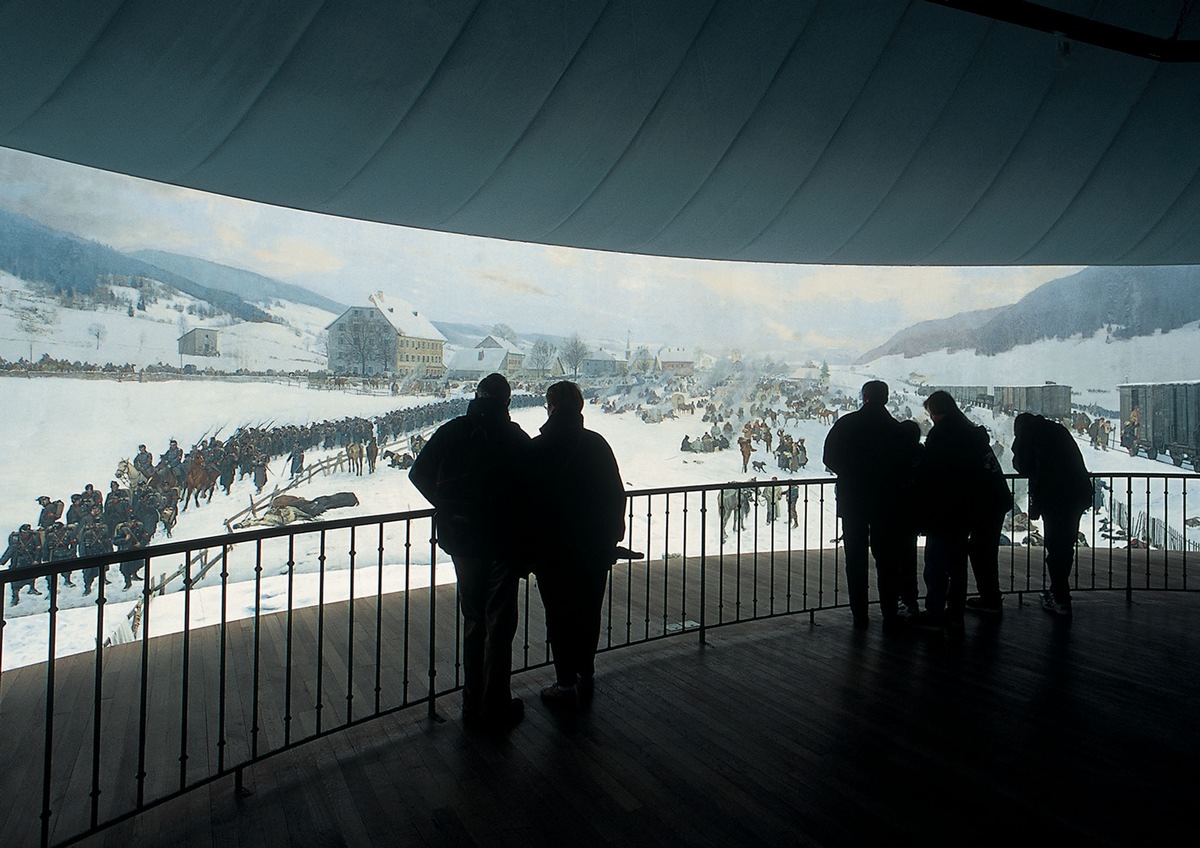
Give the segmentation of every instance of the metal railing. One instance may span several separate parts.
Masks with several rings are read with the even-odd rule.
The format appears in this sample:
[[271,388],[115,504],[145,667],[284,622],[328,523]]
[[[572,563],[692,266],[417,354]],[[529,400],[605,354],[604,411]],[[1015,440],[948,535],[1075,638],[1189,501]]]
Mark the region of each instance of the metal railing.
[[[200,786],[231,776],[239,792],[245,767],[313,740],[400,710],[422,708],[436,720],[439,700],[461,687],[461,635],[452,565],[432,540],[432,509],[241,532],[0,573],[0,593],[19,596],[21,605],[0,607],[0,669],[0,718],[10,730],[0,742],[10,746],[0,785],[9,812],[0,830],[1,844],[67,844]],[[629,492],[626,544],[647,554],[643,561],[620,560],[611,571],[601,636],[601,651],[688,634],[702,643],[711,628],[846,606],[833,479],[770,481],[652,489]],[[1196,590],[1189,573],[1200,538],[1200,522],[1188,514],[1200,497],[1200,476],[1183,474],[1097,475],[1095,508],[1085,515],[1073,580],[1079,590]],[[1024,482],[1015,480],[1017,503],[1005,522],[1001,583],[1008,593],[1040,591],[1046,584],[1036,524],[1024,513]],[[551,658],[533,578],[522,585],[514,668],[537,669]],[[109,566],[141,562],[143,577],[181,567],[179,590],[162,594],[157,581],[142,579],[129,592],[104,583]],[[61,575],[89,568],[95,595],[61,585]],[[206,548],[215,566],[203,571],[194,554]],[[42,581],[42,598],[27,590]]]

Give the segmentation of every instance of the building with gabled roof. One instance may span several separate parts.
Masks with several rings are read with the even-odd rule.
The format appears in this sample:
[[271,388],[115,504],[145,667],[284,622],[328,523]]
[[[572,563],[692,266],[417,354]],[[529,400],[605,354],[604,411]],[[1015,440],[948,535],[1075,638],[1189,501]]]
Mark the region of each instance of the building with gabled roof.
[[383,375],[423,378],[439,378],[445,376],[444,352],[445,338],[429,319],[405,301],[378,292],[368,297],[370,306],[352,306],[326,328],[329,334],[328,369],[334,373],[350,373],[364,376]]

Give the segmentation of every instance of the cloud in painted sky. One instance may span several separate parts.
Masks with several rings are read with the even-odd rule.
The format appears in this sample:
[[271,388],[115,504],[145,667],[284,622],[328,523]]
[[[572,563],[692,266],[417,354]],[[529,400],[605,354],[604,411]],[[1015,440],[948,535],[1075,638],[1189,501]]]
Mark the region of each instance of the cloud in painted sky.
[[703,344],[707,349],[780,350],[820,349],[856,355],[916,321],[1012,303],[1046,281],[1074,272],[1073,268],[981,268],[821,266],[721,262],[620,254],[480,238],[335,218],[157,184],[0,148],[0,207],[119,249],[152,248],[183,253],[272,276],[347,303],[364,302],[368,293],[382,289],[412,302],[436,320],[490,324],[505,322],[523,332],[560,334],[578,331],[591,338],[624,339],[626,334],[671,345]]

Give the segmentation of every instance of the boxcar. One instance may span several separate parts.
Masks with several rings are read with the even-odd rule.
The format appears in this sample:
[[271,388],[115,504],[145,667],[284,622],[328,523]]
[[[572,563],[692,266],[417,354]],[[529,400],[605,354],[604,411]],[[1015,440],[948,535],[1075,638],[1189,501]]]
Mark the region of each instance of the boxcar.
[[996,386],[994,390],[995,408],[999,411],[1015,414],[1026,412],[1037,414],[1054,420],[1069,421],[1072,414],[1072,392],[1070,386],[1051,383],[1035,386]]
[[1196,470],[1200,470],[1197,459],[1200,454],[1200,381],[1155,384],[1129,384],[1119,386],[1121,415],[1120,442],[1133,455],[1143,452],[1152,460],[1163,454],[1169,455],[1177,467],[1188,461]]

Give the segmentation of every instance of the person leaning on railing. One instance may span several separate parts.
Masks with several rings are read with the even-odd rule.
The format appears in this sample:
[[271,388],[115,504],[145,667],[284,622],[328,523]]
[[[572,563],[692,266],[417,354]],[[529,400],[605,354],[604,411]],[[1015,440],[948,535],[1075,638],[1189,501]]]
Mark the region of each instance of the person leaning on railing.
[[1033,521],[1042,518],[1045,562],[1051,585],[1042,595],[1043,608],[1057,616],[1069,618],[1073,614],[1069,579],[1082,515],[1092,505],[1094,494],[1092,481],[1074,437],[1062,425],[1038,415],[1022,412],[1014,421],[1013,465],[1016,471],[1029,479],[1029,516]]

